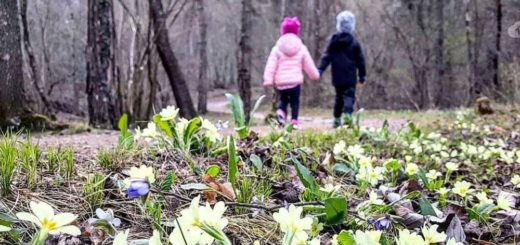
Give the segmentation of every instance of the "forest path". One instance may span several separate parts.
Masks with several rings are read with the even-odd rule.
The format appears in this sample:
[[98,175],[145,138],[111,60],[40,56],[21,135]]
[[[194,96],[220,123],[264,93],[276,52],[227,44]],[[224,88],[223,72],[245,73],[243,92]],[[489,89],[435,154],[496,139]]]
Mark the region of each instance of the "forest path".
[[[44,148],[52,147],[56,148],[60,147],[65,148],[69,147],[73,149],[77,158],[80,162],[89,161],[95,158],[98,152],[103,149],[108,149],[116,147],[119,133],[118,131],[93,129],[86,132],[72,134],[62,133],[52,134],[46,133],[33,135],[33,140],[38,143]],[[310,110],[310,112],[304,110],[300,118],[300,128],[303,130],[310,130],[318,132],[333,132],[332,125],[333,121],[331,117],[324,116],[333,108],[325,108],[318,112]],[[226,91],[217,90],[212,92],[209,97],[208,106],[209,112],[220,114],[215,118],[210,118],[213,120],[232,121],[231,113],[228,107],[228,103],[225,95]],[[271,130],[271,126],[264,124],[265,112],[257,112],[255,115],[255,121],[257,126],[253,126],[252,130],[262,135],[267,135]],[[369,127],[381,127],[385,119],[380,115],[370,118],[361,119],[361,125]],[[397,130],[403,127],[407,123],[407,119],[401,119],[389,118],[388,120],[391,130]],[[234,133],[231,128],[224,131],[223,134],[230,134]]]
[[[300,129],[305,130],[333,131],[333,121],[332,117],[325,117],[322,115],[311,115],[301,112],[299,120],[300,122]],[[221,114],[231,114],[226,97],[226,91],[219,91],[217,90],[212,93],[208,102],[208,111]],[[251,127],[253,130],[263,135],[271,130],[270,126],[264,124],[263,122],[266,116],[266,112],[257,112],[254,114],[255,121],[261,125]],[[361,125],[367,127],[382,127],[384,123],[385,119],[379,118],[369,118],[365,119],[361,118]],[[387,119],[391,130],[395,131],[403,127],[408,121],[404,119]],[[321,110],[331,111],[332,114],[332,108],[325,108]],[[269,101],[264,101],[264,103],[269,103]],[[259,96],[255,96],[256,100]]]

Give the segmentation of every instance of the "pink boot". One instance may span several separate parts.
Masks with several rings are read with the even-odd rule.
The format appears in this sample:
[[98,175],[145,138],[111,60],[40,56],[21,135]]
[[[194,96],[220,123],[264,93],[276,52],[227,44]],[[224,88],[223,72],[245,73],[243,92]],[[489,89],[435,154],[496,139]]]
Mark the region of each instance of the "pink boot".
[[291,125],[292,123],[294,129],[300,129],[299,121],[295,119],[294,118],[291,122]]
[[276,117],[277,121],[280,125],[284,126],[286,121],[286,114],[283,110],[279,109],[278,109],[276,113]]

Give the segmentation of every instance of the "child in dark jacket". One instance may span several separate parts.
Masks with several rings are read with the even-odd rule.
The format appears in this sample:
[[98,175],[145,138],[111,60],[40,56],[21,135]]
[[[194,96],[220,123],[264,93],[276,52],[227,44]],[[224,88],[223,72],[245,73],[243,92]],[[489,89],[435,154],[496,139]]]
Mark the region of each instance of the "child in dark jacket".
[[320,76],[330,64],[332,68],[332,82],[335,88],[336,93],[334,109],[334,128],[343,125],[342,112],[347,120],[351,120],[356,100],[356,87],[358,83],[362,86],[366,80],[366,68],[364,55],[361,46],[353,34],[355,29],[356,21],[355,17],[350,11],[344,11],[337,16],[337,33],[333,35],[319,66]]

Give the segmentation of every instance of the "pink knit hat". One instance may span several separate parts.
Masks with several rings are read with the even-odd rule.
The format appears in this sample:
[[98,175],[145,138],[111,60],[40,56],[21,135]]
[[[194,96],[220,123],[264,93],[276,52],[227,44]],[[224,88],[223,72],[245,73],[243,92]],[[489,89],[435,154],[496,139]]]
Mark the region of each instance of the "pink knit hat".
[[290,33],[297,35],[301,34],[300,33],[301,25],[297,17],[285,17],[281,25],[280,33],[283,35]]

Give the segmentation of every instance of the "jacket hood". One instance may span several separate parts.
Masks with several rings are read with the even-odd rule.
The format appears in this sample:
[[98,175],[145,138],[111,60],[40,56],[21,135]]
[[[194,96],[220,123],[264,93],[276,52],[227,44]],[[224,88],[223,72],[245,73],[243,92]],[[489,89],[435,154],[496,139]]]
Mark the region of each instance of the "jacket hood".
[[302,41],[297,35],[293,34],[285,34],[278,40],[277,44],[277,48],[285,55],[290,57],[295,55],[302,49],[303,45]]
[[333,36],[331,42],[333,44],[341,44],[345,45],[350,46],[355,40],[354,36],[350,33],[338,33]]
[[348,11],[342,11],[337,17],[337,23],[336,28],[339,33],[353,33],[355,29],[356,25],[356,20],[355,16],[352,12]]

